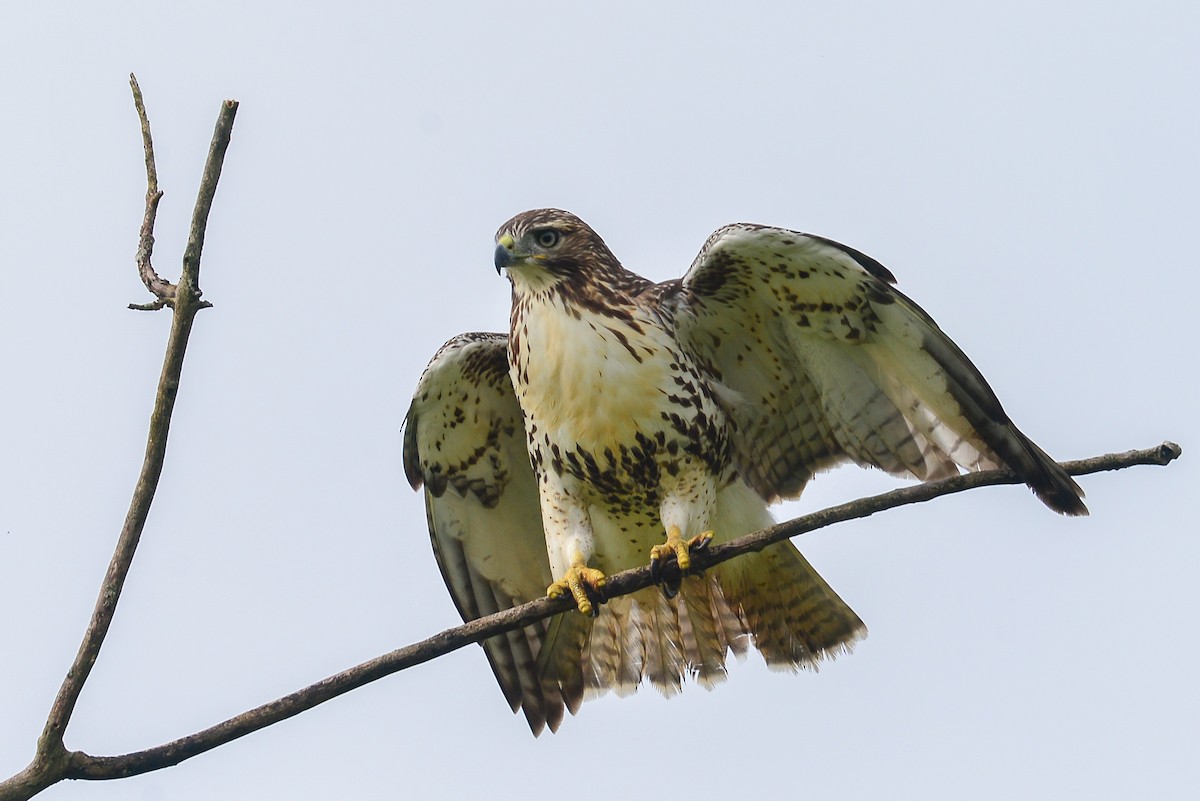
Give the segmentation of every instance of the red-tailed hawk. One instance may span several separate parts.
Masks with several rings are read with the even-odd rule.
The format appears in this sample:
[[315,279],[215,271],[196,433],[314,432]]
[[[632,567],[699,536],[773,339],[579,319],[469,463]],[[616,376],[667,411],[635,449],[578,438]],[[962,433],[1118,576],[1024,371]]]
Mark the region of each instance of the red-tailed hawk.
[[676,559],[686,568],[690,550],[770,526],[767,505],[797,495],[815,473],[847,461],[925,480],[1001,466],[1015,470],[1047,506],[1069,515],[1087,514],[1079,486],[1012,424],[982,375],[924,311],[894,288],[892,273],[867,255],[821,237],[761,225],[731,224],[712,234],[683,279],[656,284],[625,270],[598,235],[570,212],[543,208],[517,215],[498,231],[495,264],[513,284],[509,334],[464,334],[443,345],[424,372],[406,418],[404,465],[413,488],[425,487],[429,526],[439,566],[463,619],[472,619],[550,594],[572,593],[582,614],[569,613],[483,643],[508,702],[524,712],[533,731],[556,727],[591,692],[632,692],[644,679],[669,695],[689,676],[707,687],[724,678],[726,657],[755,645],[771,667],[796,670],[847,649],[866,632],[862,622],[788,541],[680,581],[604,602],[603,576],[645,563]]

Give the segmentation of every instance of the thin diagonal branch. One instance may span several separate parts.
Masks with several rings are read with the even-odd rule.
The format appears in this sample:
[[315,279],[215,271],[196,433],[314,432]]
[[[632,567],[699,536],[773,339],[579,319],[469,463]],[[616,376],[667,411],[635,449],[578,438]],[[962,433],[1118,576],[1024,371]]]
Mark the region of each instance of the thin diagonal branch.
[[26,798],[66,776],[68,763],[78,760],[78,754],[67,753],[63,741],[64,732],[108,632],[162,472],[172,413],[178,390],[186,347],[196,312],[209,304],[201,300],[197,282],[204,232],[238,104],[229,100],[222,106],[201,185],[180,284],[170,300],[157,292],[155,282],[162,282],[149,266],[156,209],[162,193],[158,190],[149,127],[137,82],[131,75],[131,85],[142,128],[146,157],[148,185],[145,214],[137,253],[139,273],[154,276],[146,285],[161,303],[175,310],[150,422],[145,455],[131,503],[90,620],[76,656],[54,700],[38,744],[33,762],[16,777],[0,784],[0,799]]
[[[712,548],[708,555],[702,555],[698,564],[701,569],[742,554],[761,550],[773,543],[837,523],[869,516],[877,512],[903,505],[925,502],[939,497],[985,486],[1024,484],[1023,480],[1010,470],[1002,469],[960,475],[935,482],[915,485],[833,507],[799,518],[781,523],[764,530]],[[1153,448],[1108,454],[1087,459],[1060,463],[1069,475],[1077,476],[1143,465],[1165,466],[1181,456],[1182,450],[1178,444],[1167,441]]]
[[[93,756],[73,752],[66,777],[76,779],[108,779],[135,775],[168,767],[297,714],[381,678],[509,630],[520,628],[570,609],[575,605],[569,595],[554,599],[544,598],[449,629],[418,643],[394,651],[334,675],[281,698],[248,711],[202,731],[153,748],[118,756]],[[810,514],[693,554],[695,569],[704,569],[780,541],[837,523],[864,517],[885,510],[983,486],[1024,483],[1009,470],[994,470],[913,486],[857,500]],[[1166,441],[1157,447],[1063,463],[1064,469],[1073,476],[1140,465],[1166,465],[1181,455],[1181,447]],[[609,576],[605,589],[609,598],[625,595],[655,584],[648,565]],[[678,576],[675,564],[664,566],[665,577]]]

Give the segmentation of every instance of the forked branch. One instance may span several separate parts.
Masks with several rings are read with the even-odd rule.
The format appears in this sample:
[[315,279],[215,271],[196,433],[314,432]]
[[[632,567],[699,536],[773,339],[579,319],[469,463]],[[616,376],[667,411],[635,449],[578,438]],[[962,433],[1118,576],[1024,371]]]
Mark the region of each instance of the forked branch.
[[79,650],[55,698],[36,748],[34,760],[25,770],[0,785],[0,799],[27,798],[68,775],[70,768],[80,756],[66,751],[62,736],[107,635],[154,496],[163,467],[171,418],[179,384],[186,347],[196,312],[210,305],[201,299],[198,284],[200,257],[206,226],[238,104],[227,100],[220,111],[202,179],[180,281],[174,285],[160,278],[151,266],[154,220],[162,194],[158,187],[149,122],[135,77],[131,75],[131,86],[142,129],[148,184],[145,210],[136,259],[140,276],[156,299],[151,303],[131,307],[156,310],[169,305],[174,311],[166,353],[152,412],[144,459],[127,515]]

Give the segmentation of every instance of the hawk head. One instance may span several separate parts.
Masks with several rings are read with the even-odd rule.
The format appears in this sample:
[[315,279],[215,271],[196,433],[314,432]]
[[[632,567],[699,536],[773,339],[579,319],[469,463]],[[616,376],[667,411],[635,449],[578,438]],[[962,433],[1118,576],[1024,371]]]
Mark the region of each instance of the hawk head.
[[598,234],[574,214],[557,209],[537,209],[524,212],[512,218],[499,229],[496,237],[495,264],[498,274],[502,268],[507,270],[515,290],[538,292],[565,285],[581,286],[598,283],[617,283],[626,272]]

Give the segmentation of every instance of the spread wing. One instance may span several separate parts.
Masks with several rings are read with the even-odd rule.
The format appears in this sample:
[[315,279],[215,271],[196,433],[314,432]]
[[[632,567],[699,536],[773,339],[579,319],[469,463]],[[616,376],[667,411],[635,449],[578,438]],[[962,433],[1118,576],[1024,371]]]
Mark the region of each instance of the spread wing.
[[[440,348],[422,375],[405,421],[403,466],[414,489],[424,486],[428,522],[437,563],[463,620],[476,619],[544,596],[551,579],[535,480],[526,446],[521,411],[508,375],[506,352],[507,336],[499,334],[461,334]],[[562,722],[565,698],[558,682],[541,676],[536,660],[552,620],[492,638],[483,643],[491,666],[513,711],[521,708],[536,735],[547,723],[553,731]]]
[[978,470],[1006,466],[1014,470],[1049,507],[1066,514],[1087,514],[1080,487],[1052,460],[1013,425],[980,372],[922,309],[893,287],[892,273],[865,254],[826,239],[777,228],[740,224],[723,227],[712,235],[683,279],[672,308],[678,335],[710,364],[730,393],[725,402],[736,425],[735,454],[742,475],[765,499],[796,496],[815,472],[847,460],[926,480],[957,474],[959,468]]

